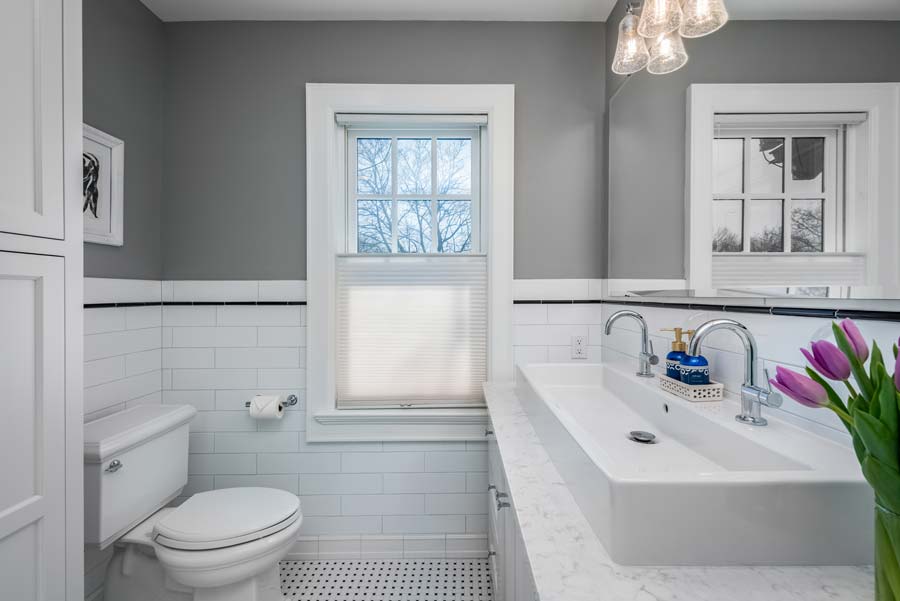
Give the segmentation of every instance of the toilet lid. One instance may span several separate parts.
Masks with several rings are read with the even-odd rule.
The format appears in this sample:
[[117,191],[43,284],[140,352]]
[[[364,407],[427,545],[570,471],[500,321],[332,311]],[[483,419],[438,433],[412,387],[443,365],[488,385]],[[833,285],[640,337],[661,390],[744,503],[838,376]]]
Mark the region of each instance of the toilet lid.
[[154,528],[155,542],[169,548],[188,550],[211,550],[244,543],[279,532],[297,520],[301,515],[299,498],[294,494],[278,489],[248,487],[216,490],[195,494],[156,523]]

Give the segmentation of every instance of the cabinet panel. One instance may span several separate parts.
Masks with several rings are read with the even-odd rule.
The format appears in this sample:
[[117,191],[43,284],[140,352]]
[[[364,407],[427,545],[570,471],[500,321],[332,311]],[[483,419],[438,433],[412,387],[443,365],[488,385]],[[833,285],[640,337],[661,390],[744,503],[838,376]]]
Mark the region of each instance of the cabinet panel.
[[3,93],[0,97],[3,142],[0,146],[0,231],[18,234],[62,239],[64,234],[63,167],[63,111],[62,0],[3,0],[3,17],[0,21],[0,70],[4,79]]
[[0,466],[0,575],[0,597],[25,601],[56,601],[65,598],[65,415],[65,338],[59,334],[64,331],[64,262],[62,258],[0,252],[0,388],[5,414],[0,423],[0,456],[9,459]]

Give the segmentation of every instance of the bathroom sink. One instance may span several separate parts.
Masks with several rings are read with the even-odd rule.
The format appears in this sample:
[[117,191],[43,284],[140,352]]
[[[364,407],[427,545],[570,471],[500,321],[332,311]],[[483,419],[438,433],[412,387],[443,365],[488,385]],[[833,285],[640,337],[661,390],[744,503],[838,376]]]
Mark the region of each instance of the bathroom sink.
[[737,401],[690,403],[658,389],[656,379],[639,378],[613,365],[542,364],[521,367],[516,392],[546,450],[612,559],[624,565],[857,565],[872,563],[872,495],[849,446],[815,435],[779,419],[770,412],[768,427],[755,427],[736,423]]

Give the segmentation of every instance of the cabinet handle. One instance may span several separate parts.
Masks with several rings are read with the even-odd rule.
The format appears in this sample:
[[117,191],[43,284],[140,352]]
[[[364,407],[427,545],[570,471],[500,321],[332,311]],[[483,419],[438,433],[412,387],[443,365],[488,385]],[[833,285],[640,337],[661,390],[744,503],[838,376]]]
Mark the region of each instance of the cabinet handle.
[[485,428],[484,436],[486,437],[494,434],[494,432],[492,429],[488,428],[486,430]]
[[489,484],[487,488],[487,491],[490,492],[491,490],[495,490],[497,489],[496,485],[490,484]]
[[497,509],[498,511],[504,508],[509,508],[511,504],[507,502],[503,502],[498,500],[497,503]]
[[116,459],[110,462],[105,471],[110,473],[114,473],[123,467],[123,465],[120,460]]
[[508,498],[509,496],[509,494],[504,492],[499,492],[499,491],[495,493],[495,495],[497,499]]

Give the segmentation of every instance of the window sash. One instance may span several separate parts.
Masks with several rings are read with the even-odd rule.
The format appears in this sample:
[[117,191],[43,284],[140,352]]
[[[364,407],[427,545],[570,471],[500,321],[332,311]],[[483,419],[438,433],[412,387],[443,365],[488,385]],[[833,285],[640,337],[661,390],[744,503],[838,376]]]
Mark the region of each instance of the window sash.
[[[347,129],[347,148],[346,213],[347,217],[346,252],[352,254],[358,252],[357,221],[357,201],[362,200],[391,200],[391,254],[398,254],[398,201],[407,200],[430,201],[432,226],[431,247],[428,253],[414,253],[418,255],[446,255],[477,254],[481,252],[481,227],[482,219],[481,186],[481,131],[480,127],[451,129],[425,129],[412,124],[408,129],[397,128],[389,129]],[[438,194],[437,139],[471,137],[471,186],[469,194]],[[357,150],[358,138],[374,138],[391,139],[391,194],[362,194],[357,191],[358,163]],[[398,139],[431,138],[431,192],[427,194],[403,194],[398,191],[397,165]],[[472,232],[469,253],[436,253],[438,218],[437,202],[441,200],[471,201]],[[373,256],[377,253],[365,253]]]
[[[824,233],[823,252],[840,252],[844,247],[844,201],[843,186],[844,154],[843,150],[844,126],[829,128],[804,128],[799,126],[771,129],[763,127],[754,128],[745,123],[739,128],[717,123],[714,139],[743,139],[742,193],[717,193],[713,190],[713,200],[741,200],[743,205],[742,224],[743,249],[740,254],[772,256],[791,254],[791,219],[793,200],[823,200]],[[750,191],[751,157],[751,146],[753,138],[783,138],[785,142],[785,153],[782,192],[755,193]],[[816,138],[825,139],[823,189],[822,193],[793,193],[794,182],[791,176],[793,138]],[[782,231],[784,253],[750,252],[751,203],[765,200],[782,200]],[[711,251],[714,256],[736,254]]]

